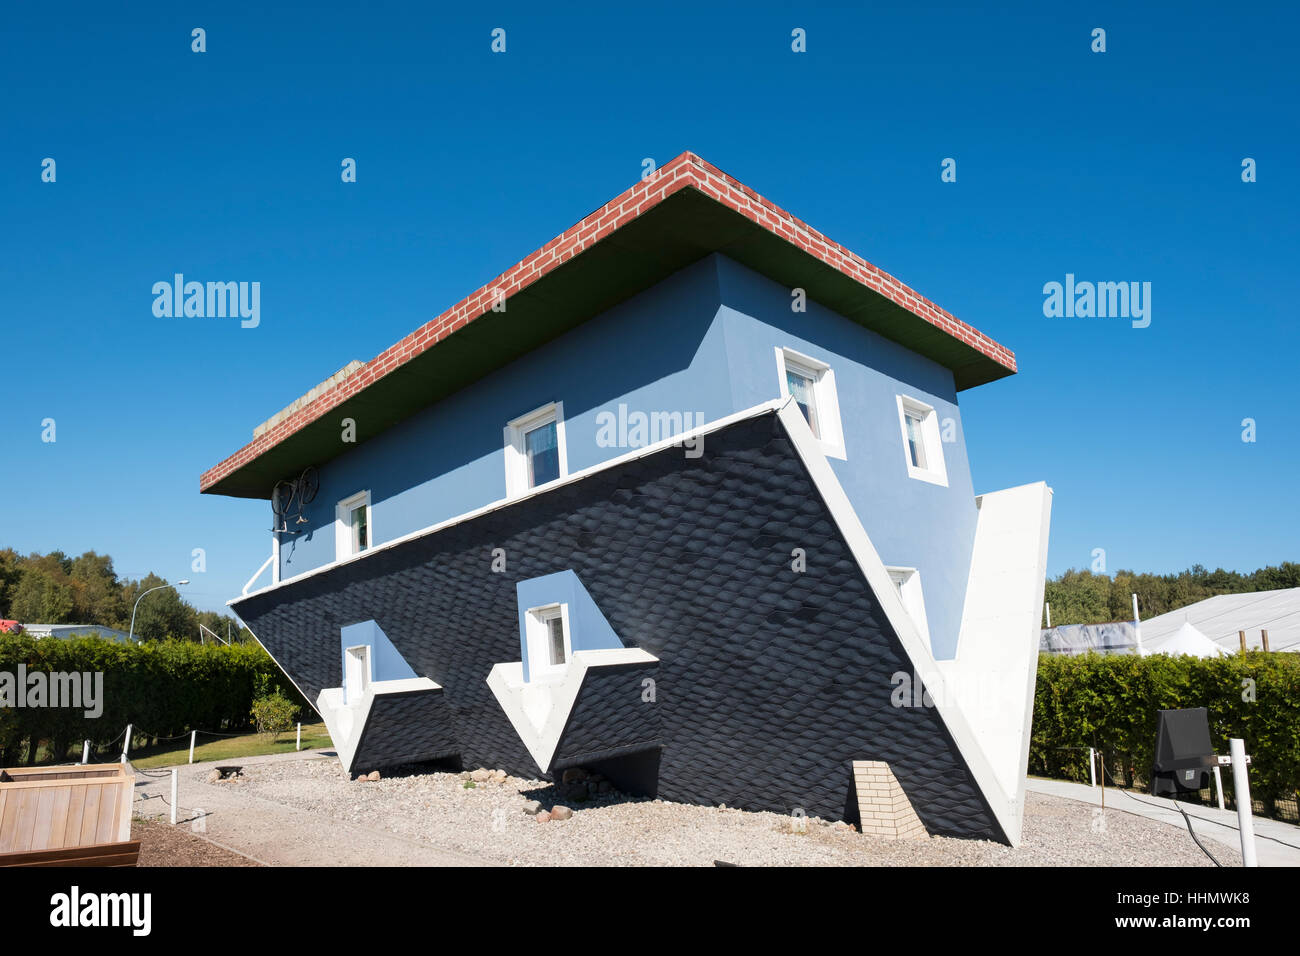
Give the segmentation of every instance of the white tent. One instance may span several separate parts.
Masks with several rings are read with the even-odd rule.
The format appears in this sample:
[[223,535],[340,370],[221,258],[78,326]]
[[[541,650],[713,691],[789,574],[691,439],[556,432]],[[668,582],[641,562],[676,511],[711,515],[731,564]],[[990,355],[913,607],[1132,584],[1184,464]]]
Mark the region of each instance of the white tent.
[[1185,621],[1175,633],[1149,641],[1144,634],[1139,651],[1144,657],[1155,654],[1186,655],[1202,658],[1224,656],[1225,651],[1188,621]]
[[1270,647],[1274,651],[1300,651],[1300,588],[1216,596],[1141,622],[1143,644],[1159,645],[1166,637],[1171,637],[1188,621],[1228,653],[1235,653],[1240,645],[1238,631],[1246,631],[1248,648],[1259,649],[1262,644],[1260,630],[1268,630]]

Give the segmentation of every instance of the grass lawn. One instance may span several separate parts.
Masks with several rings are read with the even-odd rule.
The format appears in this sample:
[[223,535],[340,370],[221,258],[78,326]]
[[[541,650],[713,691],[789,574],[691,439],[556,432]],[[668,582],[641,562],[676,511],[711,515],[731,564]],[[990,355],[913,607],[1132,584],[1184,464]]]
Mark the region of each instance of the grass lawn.
[[[211,737],[200,733],[194,756],[195,762],[225,760],[258,755],[292,752],[295,748],[296,732],[292,730],[271,741],[266,736],[254,733],[235,737]],[[143,769],[147,769],[187,763],[189,758],[189,737],[176,741],[164,742],[152,748],[143,748],[130,754],[131,763]],[[302,750],[333,746],[325,726],[323,722],[302,725]]]

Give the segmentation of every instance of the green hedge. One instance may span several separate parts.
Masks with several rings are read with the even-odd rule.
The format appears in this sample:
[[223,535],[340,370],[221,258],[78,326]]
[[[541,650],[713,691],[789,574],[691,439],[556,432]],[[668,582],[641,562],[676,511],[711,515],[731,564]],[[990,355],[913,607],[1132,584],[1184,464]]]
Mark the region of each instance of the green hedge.
[[0,766],[34,761],[39,743],[56,758],[88,738],[96,750],[116,743],[129,723],[135,726],[135,737],[167,737],[197,730],[238,732],[251,728],[250,712],[254,696],[280,688],[294,703],[306,704],[260,645],[207,645],[171,640],[130,645],[99,638],[83,637],[68,640],[7,635],[0,636],[0,670],[17,676],[20,663],[30,672],[103,672],[102,714],[97,718],[86,718],[82,709],[58,708],[0,707]]
[[[1204,706],[1208,709],[1212,744],[1220,754],[1227,754],[1229,738],[1242,737],[1253,760],[1250,773],[1252,797],[1267,804],[1295,798],[1300,787],[1300,654],[1254,652],[1212,659],[1185,657],[1088,654],[1076,657],[1040,655],[1029,765],[1030,774],[1079,780],[1088,780],[1087,747],[1103,750],[1109,770],[1121,769],[1126,781],[1147,781],[1153,763],[1158,710]],[[1254,681],[1253,696],[1247,693],[1247,681]],[[1230,785],[1230,774],[1224,774],[1225,784]]]

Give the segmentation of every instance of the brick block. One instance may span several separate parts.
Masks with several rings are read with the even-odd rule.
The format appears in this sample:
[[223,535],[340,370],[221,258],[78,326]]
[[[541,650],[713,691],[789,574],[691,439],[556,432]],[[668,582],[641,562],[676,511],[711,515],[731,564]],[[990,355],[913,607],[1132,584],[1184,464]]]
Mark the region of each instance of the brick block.
[[880,761],[854,761],[853,770],[862,832],[890,839],[907,839],[926,838],[928,834],[916,813],[910,801],[887,764]]

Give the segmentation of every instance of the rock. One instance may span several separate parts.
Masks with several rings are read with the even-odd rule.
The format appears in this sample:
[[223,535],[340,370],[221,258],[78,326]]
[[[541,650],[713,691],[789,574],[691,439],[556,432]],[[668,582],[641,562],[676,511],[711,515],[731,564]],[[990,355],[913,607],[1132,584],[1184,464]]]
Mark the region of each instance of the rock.
[[550,813],[544,811],[537,814],[535,818],[539,823],[549,822],[552,818]]
[[607,781],[601,781],[598,787],[598,791],[603,794],[610,793],[613,789],[612,785]]
[[561,782],[565,784],[584,782],[589,779],[590,776],[588,772],[580,768],[569,768],[563,771]]
[[214,769],[209,772],[207,779],[207,783],[214,783],[218,782],[222,779],[222,775],[220,771],[216,769]]
[[499,784],[504,784],[506,781],[508,776],[504,770],[493,770],[491,776],[492,782]]
[[379,771],[375,770],[368,774],[367,779],[370,781],[379,781],[381,778]]
[[561,805],[557,805],[550,810],[549,819],[564,820],[570,819],[573,815],[573,811],[569,807]]
[[490,780],[492,775],[492,771],[483,768],[479,768],[470,773],[470,779],[476,782],[486,782]]
[[536,815],[540,813],[541,809],[541,805],[539,801],[533,800],[525,801],[523,808],[523,813],[530,815]]

